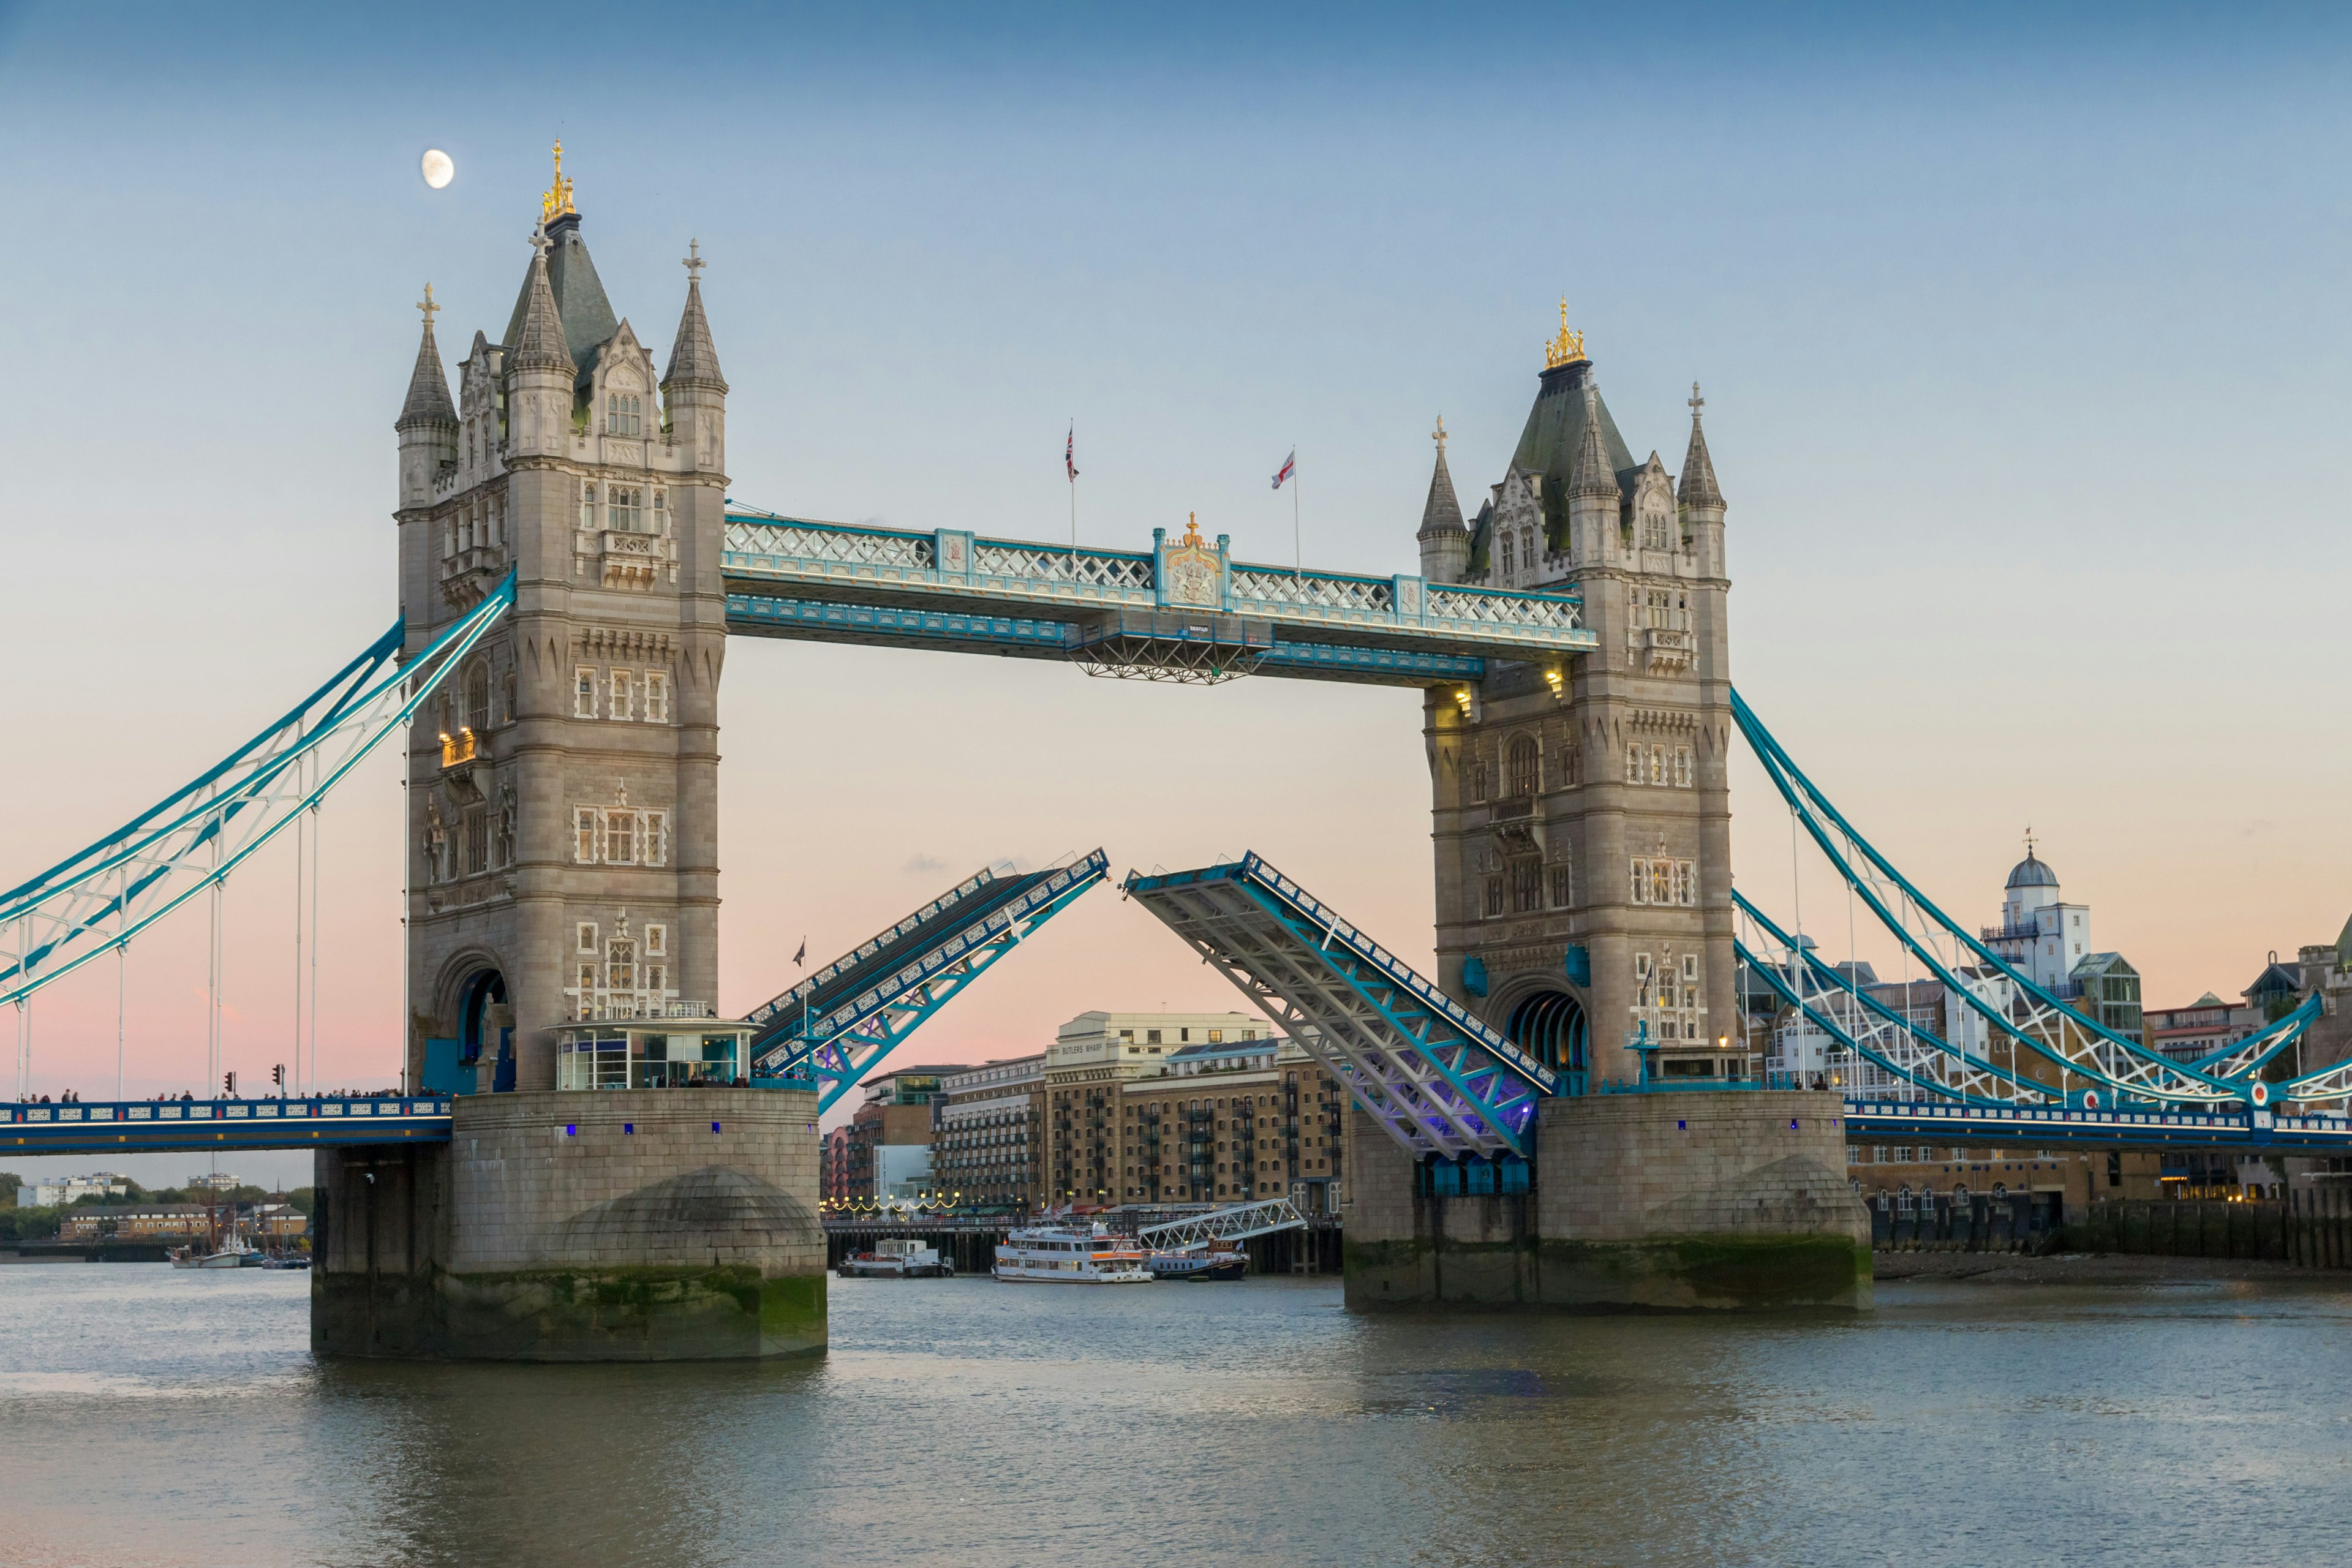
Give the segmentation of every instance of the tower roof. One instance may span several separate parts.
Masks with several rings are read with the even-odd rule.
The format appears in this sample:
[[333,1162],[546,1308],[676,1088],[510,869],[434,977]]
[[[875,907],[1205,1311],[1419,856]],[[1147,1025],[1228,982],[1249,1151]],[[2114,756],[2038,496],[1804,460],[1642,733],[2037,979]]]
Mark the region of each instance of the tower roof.
[[550,282],[548,255],[551,245],[543,232],[533,234],[534,255],[507,339],[511,350],[506,361],[509,371],[557,370],[568,376],[577,374],[577,361],[568,346],[564,327]]
[[707,385],[723,393],[728,389],[721,374],[698,289],[698,271],[705,264],[698,257],[698,242],[690,241],[689,257],[683,262],[689,273],[688,292],[662,385]]
[[2053,870],[2045,863],[2039,860],[2030,847],[2027,857],[2013,868],[2005,885],[2005,889],[2011,890],[2025,888],[2039,887],[2058,888],[2059,882]]
[[1692,430],[1679,481],[1678,500],[1683,505],[1720,507],[1724,504],[1703,432],[1701,411],[1705,402],[1695,381],[1689,404],[1692,409]]
[[[1587,424],[1594,424],[1608,473],[1628,478],[1636,466],[1599,393],[1591,360],[1584,355],[1580,336],[1573,337],[1573,357],[1550,365],[1541,374],[1538,395],[1511,461],[1514,468],[1539,477],[1541,504],[1549,545],[1556,550],[1565,550],[1567,542],[1567,500],[1583,447]],[[1620,480],[1621,495],[1628,486]]]
[[[593,370],[599,347],[611,338],[619,325],[582,237],[580,216],[572,201],[572,181],[562,174],[560,142],[555,146],[555,183],[542,199],[541,226],[551,247],[545,260],[549,289],[561,323],[567,354],[580,375]],[[502,341],[508,347],[520,349],[530,304],[531,285],[527,276]]]
[[425,285],[425,299],[417,306],[425,314],[420,346],[411,381],[394,428],[403,429],[423,426],[457,426],[457,419],[436,341],[432,318],[441,308],[433,302],[430,284]]
[[1433,436],[1436,445],[1435,463],[1420,530],[1422,534],[1448,530],[1465,531],[1465,523],[1450,474],[1445,455],[1446,436],[1441,416]]

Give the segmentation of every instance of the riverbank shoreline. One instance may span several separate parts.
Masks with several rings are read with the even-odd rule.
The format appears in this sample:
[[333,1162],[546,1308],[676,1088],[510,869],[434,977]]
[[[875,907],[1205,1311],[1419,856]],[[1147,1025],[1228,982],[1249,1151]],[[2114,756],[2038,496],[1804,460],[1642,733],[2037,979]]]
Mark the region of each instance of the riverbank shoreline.
[[2019,1253],[1943,1251],[1876,1251],[1873,1256],[1874,1279],[1879,1281],[1922,1280],[2035,1286],[2070,1284],[2102,1286],[2158,1285],[2222,1281],[2338,1282],[2352,1289],[2352,1272],[2310,1268],[2276,1261],[2126,1254],[2062,1253],[2038,1257]]

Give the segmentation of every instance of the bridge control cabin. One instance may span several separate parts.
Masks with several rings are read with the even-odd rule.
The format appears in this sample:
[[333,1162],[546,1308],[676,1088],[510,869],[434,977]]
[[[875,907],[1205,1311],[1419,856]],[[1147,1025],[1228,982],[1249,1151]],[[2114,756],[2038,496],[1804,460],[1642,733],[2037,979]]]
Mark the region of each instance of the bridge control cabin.
[[558,1090],[628,1089],[686,1087],[723,1087],[749,1082],[749,1044],[754,1026],[737,1020],[648,1017],[587,1022],[560,1028],[556,1047]]

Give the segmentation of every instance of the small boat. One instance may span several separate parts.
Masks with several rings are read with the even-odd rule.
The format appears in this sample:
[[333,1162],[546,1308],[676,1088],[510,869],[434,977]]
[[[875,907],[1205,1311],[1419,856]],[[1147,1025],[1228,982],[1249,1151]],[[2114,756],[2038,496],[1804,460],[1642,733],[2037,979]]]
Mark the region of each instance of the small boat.
[[1099,1221],[1087,1227],[1070,1226],[1014,1228],[995,1251],[994,1278],[1012,1282],[1104,1284],[1150,1282],[1154,1276],[1145,1265],[1145,1253],[1131,1237],[1115,1236]]
[[312,1258],[307,1254],[294,1253],[267,1255],[262,1258],[257,1267],[267,1269],[286,1270],[310,1270],[312,1267]]
[[247,1259],[257,1256],[254,1249],[241,1237],[231,1236],[218,1248],[200,1250],[194,1244],[172,1250],[169,1256],[173,1267],[176,1268],[236,1268],[247,1266]]
[[936,1247],[923,1246],[910,1238],[880,1238],[873,1250],[851,1255],[837,1265],[836,1273],[843,1278],[876,1277],[884,1278],[930,1278],[952,1276],[952,1266],[943,1261]]
[[1247,1252],[1231,1246],[1197,1250],[1155,1250],[1147,1257],[1147,1266],[1155,1279],[1195,1281],[1237,1279],[1246,1276]]

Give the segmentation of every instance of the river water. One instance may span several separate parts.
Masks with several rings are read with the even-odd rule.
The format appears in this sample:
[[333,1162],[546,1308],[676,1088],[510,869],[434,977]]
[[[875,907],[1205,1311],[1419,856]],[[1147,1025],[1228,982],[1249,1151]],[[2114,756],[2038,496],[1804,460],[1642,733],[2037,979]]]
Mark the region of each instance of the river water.
[[984,1279],[834,1282],[832,1353],[801,1365],[564,1367],[317,1363],[307,1352],[307,1278],[130,1264],[0,1267],[0,1562],[15,1564],[1118,1564],[1202,1560],[1311,1564],[1699,1563],[2340,1563],[2352,1557],[2352,1291],[2332,1287],[2038,1288],[1886,1283],[1867,1319],[1368,1318],[1343,1313],[1334,1283],[1289,1279],[1099,1289],[1004,1287]]

